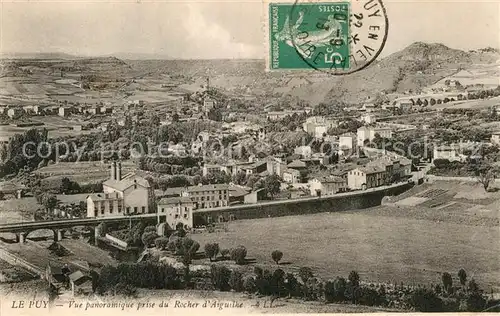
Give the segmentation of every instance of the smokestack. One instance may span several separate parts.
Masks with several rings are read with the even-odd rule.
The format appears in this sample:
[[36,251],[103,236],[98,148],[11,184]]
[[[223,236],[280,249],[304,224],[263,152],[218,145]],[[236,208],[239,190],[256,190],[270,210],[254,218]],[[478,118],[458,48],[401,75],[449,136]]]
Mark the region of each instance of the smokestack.
[[111,165],[111,180],[116,180],[116,162],[113,161]]
[[121,181],[122,177],[121,162],[118,162],[118,166],[116,170],[116,179],[117,181]]

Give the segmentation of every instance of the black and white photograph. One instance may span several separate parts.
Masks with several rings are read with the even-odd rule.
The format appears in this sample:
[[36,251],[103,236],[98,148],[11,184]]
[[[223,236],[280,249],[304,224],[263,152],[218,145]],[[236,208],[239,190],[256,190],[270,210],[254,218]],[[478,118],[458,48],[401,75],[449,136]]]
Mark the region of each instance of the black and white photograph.
[[500,312],[500,0],[183,0],[0,0],[0,315],[201,315]]

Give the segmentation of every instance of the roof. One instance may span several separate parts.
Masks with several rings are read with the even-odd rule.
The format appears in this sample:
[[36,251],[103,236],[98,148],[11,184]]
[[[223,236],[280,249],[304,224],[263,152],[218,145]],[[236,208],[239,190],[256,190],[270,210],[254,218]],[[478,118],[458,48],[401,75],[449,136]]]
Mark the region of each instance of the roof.
[[187,197],[171,197],[169,198],[163,198],[157,203],[160,205],[168,205],[177,204],[188,203],[192,203],[192,202],[191,198]]
[[131,175],[126,177],[119,181],[110,179],[104,182],[103,185],[110,187],[119,191],[124,191],[128,188],[136,183],[146,188],[150,188],[149,182],[145,179],[139,176],[135,175]]
[[116,191],[116,194],[108,193],[97,193],[91,194],[87,196],[87,200],[89,198],[93,201],[98,201],[115,200],[122,199]]
[[345,182],[345,179],[342,178],[337,176],[321,176],[313,178],[315,179],[322,183],[341,183]]
[[385,167],[379,166],[363,166],[352,170],[358,170],[366,174],[371,174],[375,173],[386,172]]
[[233,197],[240,197],[246,195],[250,190],[244,188],[240,186],[232,186],[230,187],[229,188],[229,195]]
[[82,193],[78,194],[67,194],[69,195],[63,194],[59,194],[58,193],[57,198],[61,203],[62,204],[68,204],[75,203],[84,202],[89,195],[88,193]]
[[306,163],[300,160],[295,160],[291,162],[287,165],[290,168],[302,168],[307,166]]
[[287,169],[283,171],[283,173],[287,173],[300,174],[300,171],[299,171],[295,169]]
[[187,191],[190,192],[206,191],[215,190],[228,190],[229,188],[230,187],[226,184],[212,184],[208,185],[204,185],[192,186],[187,187]]
[[69,275],[69,279],[74,282],[86,277],[83,273],[82,271],[78,270]]

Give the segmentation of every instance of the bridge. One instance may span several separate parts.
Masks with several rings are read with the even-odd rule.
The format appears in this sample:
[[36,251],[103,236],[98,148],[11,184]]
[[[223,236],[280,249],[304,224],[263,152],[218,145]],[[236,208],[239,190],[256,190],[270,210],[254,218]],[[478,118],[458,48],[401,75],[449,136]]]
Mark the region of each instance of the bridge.
[[[0,233],[15,233],[17,242],[23,243],[30,232],[42,229],[48,229],[54,231],[54,241],[58,241],[62,239],[66,229],[78,226],[90,226],[95,227],[102,222],[111,223],[125,223],[140,220],[146,218],[156,218],[158,214],[154,213],[146,214],[123,216],[99,218],[65,219],[42,221],[1,224],[0,227]],[[97,228],[94,233],[98,234]]]

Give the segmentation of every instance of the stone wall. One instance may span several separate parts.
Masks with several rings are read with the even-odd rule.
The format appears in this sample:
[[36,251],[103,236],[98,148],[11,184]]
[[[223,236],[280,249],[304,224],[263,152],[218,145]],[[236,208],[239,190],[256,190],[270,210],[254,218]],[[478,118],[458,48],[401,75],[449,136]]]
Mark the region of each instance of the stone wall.
[[401,194],[414,186],[411,182],[389,188],[371,191],[350,192],[345,194],[340,194],[333,196],[293,201],[289,200],[282,203],[268,203],[260,205],[246,205],[210,210],[195,211],[193,215],[194,217],[194,226],[200,226],[209,223],[225,222],[231,220],[261,218],[283,216],[310,214],[324,212],[336,212],[368,208],[381,205],[382,200],[384,196]]

